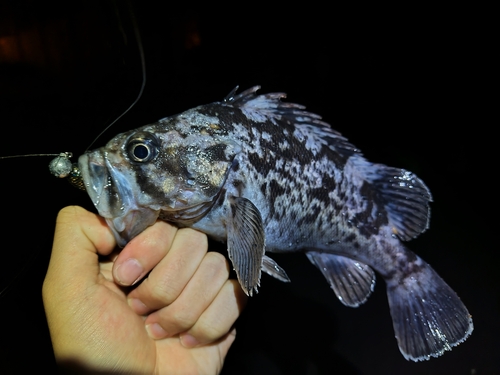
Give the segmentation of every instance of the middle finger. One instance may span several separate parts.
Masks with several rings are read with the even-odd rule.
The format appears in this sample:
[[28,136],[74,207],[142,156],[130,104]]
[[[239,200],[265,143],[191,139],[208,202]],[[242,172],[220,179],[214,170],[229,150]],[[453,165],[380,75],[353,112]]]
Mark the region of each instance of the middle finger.
[[216,252],[209,252],[205,256],[198,269],[180,295],[173,303],[149,315],[145,322],[146,326],[156,323],[163,329],[152,333],[156,339],[171,336],[189,329],[197,322],[200,317],[217,296],[229,276],[229,264],[224,256]]

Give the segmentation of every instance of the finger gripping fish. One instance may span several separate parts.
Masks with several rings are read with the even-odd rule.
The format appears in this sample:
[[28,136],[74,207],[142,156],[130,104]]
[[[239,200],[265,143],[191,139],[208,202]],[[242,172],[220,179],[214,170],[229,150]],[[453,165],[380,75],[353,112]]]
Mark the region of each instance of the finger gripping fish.
[[158,219],[199,230],[217,240],[226,242],[229,256],[243,290],[250,295],[259,287],[261,270],[283,281],[289,281],[285,271],[265,253],[303,251],[323,274],[340,301],[347,306],[357,307],[366,301],[375,286],[375,271],[384,278],[396,337],[401,352],[407,360],[419,361],[439,356],[466,339],[473,329],[471,316],[457,295],[428,264],[404,246],[403,242],[416,237],[428,228],[431,194],[423,182],[409,171],[369,162],[353,145],[315,114],[307,112],[303,106],[280,101],[286,94],[278,93],[258,95],[256,86],[237,95],[234,89],[223,101],[200,106],[182,113],[116,136],[104,147],[86,153],[79,158],[79,167],[86,189],[98,211],[106,219],[121,247]]

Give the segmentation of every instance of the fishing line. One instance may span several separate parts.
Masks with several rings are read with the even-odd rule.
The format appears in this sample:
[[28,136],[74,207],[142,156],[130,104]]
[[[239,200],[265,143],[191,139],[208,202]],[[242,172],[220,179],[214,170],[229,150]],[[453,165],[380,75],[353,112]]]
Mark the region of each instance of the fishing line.
[[146,81],[146,73],[144,52],[140,34],[136,19],[134,15],[131,3],[128,1],[128,5],[134,32],[135,37],[138,47],[140,56],[142,73],[142,83],[137,97],[127,109],[105,128],[92,142],[85,151],[86,153],[94,143],[112,126],[127,113],[135,106],[142,96],[145,87]]
[[[43,157],[48,156],[55,157],[49,164],[49,169],[52,174],[60,178],[67,178],[72,185],[81,189],[85,190],[77,163],[71,163],[70,158],[74,155],[70,152],[62,152],[60,153],[45,153],[0,156],[0,160],[29,157]],[[138,95],[128,108],[123,112],[102,131],[96,137],[85,150],[86,153],[97,140],[119,120],[135,106],[142,96],[145,88],[146,80],[146,68],[145,59],[142,41],[134,11],[131,2],[127,0],[127,7],[129,16],[131,21],[135,39],[139,52],[142,76],[142,83]],[[13,284],[34,261],[38,256],[40,252],[33,252],[31,256],[23,262],[23,266],[0,290],[0,297],[3,297],[10,289]],[[118,24],[123,24],[120,20]],[[120,13],[117,11],[118,17]]]
[[[0,159],[18,158],[21,157],[34,157],[53,156],[58,156],[61,154],[26,154],[24,155],[20,155],[4,156],[0,157]],[[70,153],[64,153],[67,154],[72,154]]]
[[[100,132],[84,151],[87,152],[98,139],[135,106],[142,96],[146,85],[146,67],[143,46],[137,22],[131,2],[127,0],[128,9],[133,28],[135,38],[139,52],[142,76],[141,79],[141,86],[138,94],[134,101],[130,104],[128,108]],[[69,177],[74,167],[69,160],[74,155],[70,152],[63,152],[58,154],[29,154],[5,156],[0,156],[0,160],[5,159],[28,157],[33,157],[56,156],[49,165],[50,172],[55,176],[61,178]]]
[[[135,39],[138,46],[141,65],[142,79],[141,87],[137,96],[130,106],[105,128],[101,131],[85,150],[86,153],[92,146],[102,135],[135,106],[142,96],[146,83],[146,72],[145,59],[143,47],[136,18],[130,1],[127,1],[129,13],[133,27]],[[77,163],[71,163],[69,159],[71,158],[72,154],[67,152],[58,155],[49,165],[50,172],[55,176],[59,178],[65,178],[67,177],[70,183],[81,190],[86,190]]]

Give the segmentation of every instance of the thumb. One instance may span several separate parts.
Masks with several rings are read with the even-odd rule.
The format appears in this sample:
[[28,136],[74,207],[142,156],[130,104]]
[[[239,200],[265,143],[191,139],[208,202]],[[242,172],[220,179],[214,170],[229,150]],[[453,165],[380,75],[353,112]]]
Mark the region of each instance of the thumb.
[[77,292],[74,288],[86,288],[90,282],[94,284],[99,272],[98,255],[107,255],[115,248],[115,241],[111,232],[102,218],[78,206],[69,206],[60,211],[57,218],[52,251],[48,270],[44,281],[43,292],[45,301],[47,293],[53,295],[66,290],[71,293]]
[[65,207],[60,211],[57,218],[52,251],[48,269],[43,285],[42,294],[45,312],[55,355],[57,361],[72,361],[99,357],[93,351],[96,346],[88,345],[82,345],[82,341],[91,341],[93,330],[102,334],[100,327],[95,325],[95,316],[103,313],[96,308],[104,305],[97,300],[104,293],[96,293],[99,289],[100,272],[99,255],[106,255],[111,253],[116,245],[112,234],[103,219],[96,215],[76,206]]

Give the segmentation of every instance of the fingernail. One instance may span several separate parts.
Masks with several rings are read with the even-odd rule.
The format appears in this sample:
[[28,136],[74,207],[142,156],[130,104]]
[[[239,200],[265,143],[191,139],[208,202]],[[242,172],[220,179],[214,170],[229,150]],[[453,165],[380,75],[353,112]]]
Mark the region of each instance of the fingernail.
[[184,335],[180,335],[180,340],[182,345],[187,348],[192,348],[198,345],[199,343],[199,341],[191,335],[189,334],[182,334]]
[[123,285],[128,286],[135,284],[143,274],[144,270],[141,264],[134,258],[130,258],[121,264],[116,268],[115,275],[118,282]]
[[167,332],[157,323],[153,323],[153,324],[146,325],[146,329],[150,337],[154,339],[160,339],[164,338],[168,336]]

